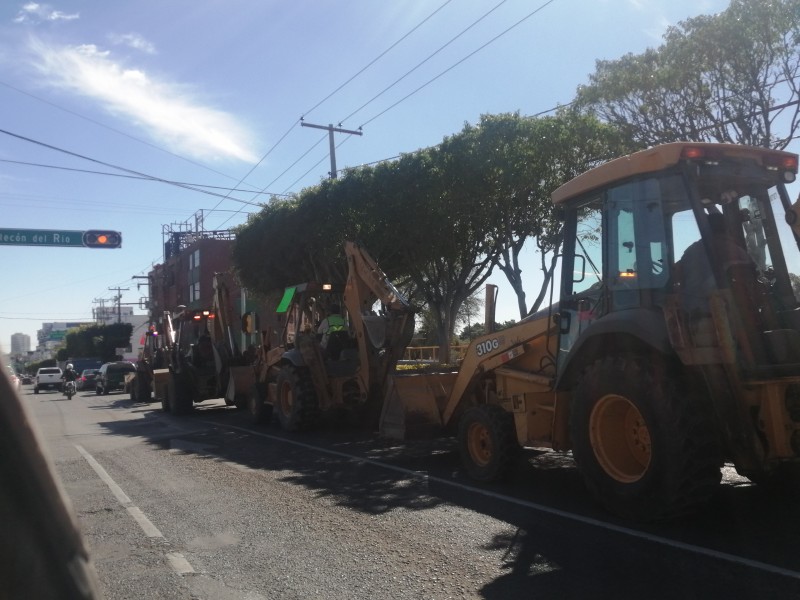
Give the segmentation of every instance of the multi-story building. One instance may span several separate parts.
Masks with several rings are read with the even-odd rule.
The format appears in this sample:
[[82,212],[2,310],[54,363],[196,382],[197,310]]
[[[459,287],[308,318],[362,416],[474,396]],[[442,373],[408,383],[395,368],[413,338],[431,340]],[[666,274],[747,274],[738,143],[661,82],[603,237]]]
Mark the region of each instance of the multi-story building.
[[110,325],[119,322],[128,323],[132,323],[131,319],[134,315],[133,307],[129,306],[122,306],[114,305],[104,306],[106,305],[94,308],[94,313],[95,319],[98,324]]
[[[148,274],[149,292],[148,304],[151,321],[159,331],[164,331],[163,312],[173,312],[180,306],[191,308],[206,308],[212,306],[214,293],[213,280],[215,273],[230,273],[232,263],[231,254],[235,237],[232,231],[206,231],[201,229],[196,231],[175,231],[165,225],[164,234],[164,263],[155,266]],[[234,320],[244,312],[257,310],[257,305],[249,300],[242,301],[243,292],[232,277],[226,277],[225,282],[229,292],[229,298]],[[244,346],[256,340],[243,337],[238,341]]]
[[21,333],[16,333],[11,335],[11,344],[10,346],[12,355],[24,354],[31,350],[31,339],[29,335]]

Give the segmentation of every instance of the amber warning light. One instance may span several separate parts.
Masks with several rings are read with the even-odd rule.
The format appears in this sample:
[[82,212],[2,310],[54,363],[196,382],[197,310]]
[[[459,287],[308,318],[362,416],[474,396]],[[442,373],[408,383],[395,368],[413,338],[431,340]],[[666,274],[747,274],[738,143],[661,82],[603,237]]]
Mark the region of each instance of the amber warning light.
[[91,248],[121,248],[122,237],[120,232],[107,230],[89,230],[84,232],[83,233],[83,246]]

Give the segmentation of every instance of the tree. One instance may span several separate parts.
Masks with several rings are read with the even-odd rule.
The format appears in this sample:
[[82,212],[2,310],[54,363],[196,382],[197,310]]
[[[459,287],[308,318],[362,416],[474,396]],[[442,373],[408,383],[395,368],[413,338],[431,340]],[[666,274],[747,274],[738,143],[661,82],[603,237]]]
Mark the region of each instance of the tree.
[[738,143],[782,149],[793,139],[799,123],[800,109],[800,53],[800,0],[732,0],[728,9],[716,15],[694,17],[668,29],[661,46],[638,55],[630,54],[613,61],[598,61],[589,84],[578,91],[576,104],[619,128],[635,145],[643,147],[674,141],[705,141]]
[[[462,135],[470,136],[480,152],[482,177],[487,182],[486,193],[492,213],[487,219],[487,231],[491,232],[495,265],[503,272],[516,295],[520,319],[539,308],[552,280],[557,254],[561,244],[561,223],[556,215],[550,196],[556,188],[579,174],[628,150],[616,129],[601,123],[594,117],[563,109],[554,116],[541,118],[523,117],[516,113],[483,116],[475,128],[466,128]],[[534,239],[540,256],[539,268],[543,275],[540,291],[529,307],[524,288],[523,269],[519,259],[524,245]]]
[[478,126],[465,125],[463,131],[444,139],[440,145],[401,156],[398,160],[346,171],[339,180],[326,180],[289,200],[274,200],[238,230],[232,258],[241,283],[260,295],[307,280],[345,282],[344,240],[363,242],[390,278],[415,301],[427,308],[443,361],[449,361],[449,349],[464,303],[480,289],[497,265],[503,270],[518,294],[521,317],[528,314],[518,258],[524,242],[534,236],[541,249],[545,283],[534,304],[538,308],[555,265],[553,256],[559,247],[561,226],[550,204],[550,193],[565,181],[598,162],[610,158],[619,144],[614,130],[590,116],[567,112],[546,119],[526,118],[515,115],[484,116]]
[[69,331],[65,337],[66,346],[58,351],[57,358],[62,361],[72,358],[87,357],[99,357],[103,362],[114,361],[117,356],[117,348],[129,346],[133,327],[130,323],[115,323],[108,325],[94,325],[82,326],[77,329]]

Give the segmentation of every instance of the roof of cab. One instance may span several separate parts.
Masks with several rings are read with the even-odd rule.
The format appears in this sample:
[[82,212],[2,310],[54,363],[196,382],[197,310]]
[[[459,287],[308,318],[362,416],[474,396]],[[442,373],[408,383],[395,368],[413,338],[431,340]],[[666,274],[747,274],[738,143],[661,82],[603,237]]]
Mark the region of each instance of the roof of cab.
[[619,180],[638,175],[662,170],[675,166],[681,159],[685,148],[695,148],[713,151],[732,157],[751,159],[762,165],[765,156],[776,157],[776,156],[797,157],[791,153],[765,148],[731,144],[676,142],[657,146],[615,159],[585,172],[559,187],[552,193],[551,198],[554,205],[560,205],[571,199]]

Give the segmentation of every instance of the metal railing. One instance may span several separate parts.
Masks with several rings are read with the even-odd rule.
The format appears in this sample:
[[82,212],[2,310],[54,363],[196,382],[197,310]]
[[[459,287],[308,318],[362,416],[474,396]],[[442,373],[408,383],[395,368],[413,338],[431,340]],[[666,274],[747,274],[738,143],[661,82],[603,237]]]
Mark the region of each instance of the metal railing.
[[[422,360],[435,362],[439,362],[439,346],[410,346],[405,349],[403,360]],[[468,347],[467,343],[462,345],[454,345],[450,346],[450,362],[460,361],[463,357]]]

